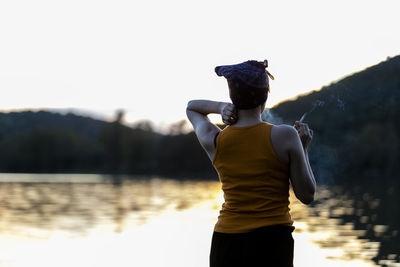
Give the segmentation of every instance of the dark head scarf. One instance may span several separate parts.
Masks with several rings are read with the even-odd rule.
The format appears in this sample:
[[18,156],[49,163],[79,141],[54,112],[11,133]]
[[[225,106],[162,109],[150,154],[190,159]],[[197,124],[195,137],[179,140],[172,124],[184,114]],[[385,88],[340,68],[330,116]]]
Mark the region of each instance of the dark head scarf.
[[272,75],[265,69],[269,66],[267,60],[261,62],[250,60],[239,64],[219,66],[214,69],[218,76],[223,76],[227,79],[229,87],[230,97],[234,105],[239,109],[249,109],[257,107],[266,101],[269,90],[269,81],[268,76],[272,79],[274,79]]

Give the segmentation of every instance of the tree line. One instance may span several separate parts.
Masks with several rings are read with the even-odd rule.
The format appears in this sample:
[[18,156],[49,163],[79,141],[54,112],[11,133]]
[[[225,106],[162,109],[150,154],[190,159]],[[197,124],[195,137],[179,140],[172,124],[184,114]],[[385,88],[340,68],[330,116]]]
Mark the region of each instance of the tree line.
[[27,111],[23,112],[0,113],[0,172],[56,173],[88,173],[160,175],[194,178],[207,177],[216,178],[215,172],[209,163],[209,159],[198,143],[193,132],[186,133],[180,128],[172,127],[169,134],[161,134],[153,129],[150,122],[142,122],[133,127],[128,127],[122,123],[123,113],[118,113],[114,122],[106,122],[72,114],[65,115],[43,111],[35,112]]

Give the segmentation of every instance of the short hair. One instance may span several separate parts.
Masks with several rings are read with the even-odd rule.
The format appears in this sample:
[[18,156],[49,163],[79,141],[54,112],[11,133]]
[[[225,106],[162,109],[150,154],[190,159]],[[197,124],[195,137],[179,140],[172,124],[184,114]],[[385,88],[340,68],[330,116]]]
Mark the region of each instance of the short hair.
[[230,79],[228,81],[229,91],[229,95],[232,102],[238,109],[251,109],[256,107],[262,104],[267,100],[269,91],[269,83],[267,83],[266,87],[262,88],[258,88],[253,86],[251,86],[244,82],[238,79]]

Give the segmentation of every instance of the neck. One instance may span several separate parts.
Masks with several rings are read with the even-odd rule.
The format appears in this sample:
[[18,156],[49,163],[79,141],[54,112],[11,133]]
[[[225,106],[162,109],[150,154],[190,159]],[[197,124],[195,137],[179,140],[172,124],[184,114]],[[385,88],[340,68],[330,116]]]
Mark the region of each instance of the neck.
[[261,116],[261,112],[259,107],[252,109],[239,109],[238,112],[238,119],[235,124],[231,125],[241,127],[253,125],[258,123],[262,122]]

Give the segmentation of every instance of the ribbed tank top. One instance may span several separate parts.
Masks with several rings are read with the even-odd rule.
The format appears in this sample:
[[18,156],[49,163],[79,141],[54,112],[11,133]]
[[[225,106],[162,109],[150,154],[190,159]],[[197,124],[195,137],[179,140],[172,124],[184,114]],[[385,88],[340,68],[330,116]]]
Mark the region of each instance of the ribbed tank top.
[[276,225],[285,225],[294,228],[289,211],[289,165],[280,160],[274,152],[271,141],[271,129],[273,125],[265,122],[245,127],[235,127],[229,126],[219,133],[217,140],[216,149],[213,164],[218,173],[224,195],[224,200],[214,231],[224,233],[242,233],[249,232],[263,226]]

